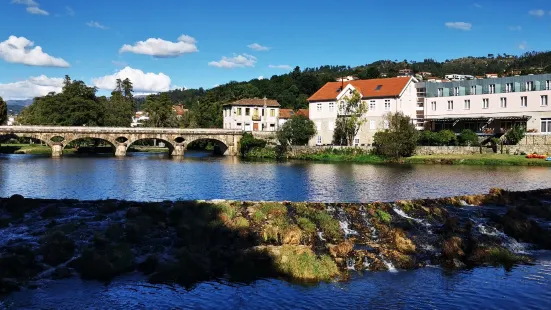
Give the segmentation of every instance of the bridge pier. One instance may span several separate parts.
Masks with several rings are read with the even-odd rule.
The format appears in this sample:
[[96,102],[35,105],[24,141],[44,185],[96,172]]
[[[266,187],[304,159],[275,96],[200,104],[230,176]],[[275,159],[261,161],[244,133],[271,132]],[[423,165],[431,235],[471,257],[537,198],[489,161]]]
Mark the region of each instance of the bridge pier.
[[174,147],[173,152],[172,150],[171,156],[183,157],[185,152],[185,146],[186,145],[178,143],[180,144],[175,144]]
[[116,144],[115,156],[118,157],[124,157],[126,156],[127,148],[126,144],[122,143],[117,145]]
[[63,145],[61,144],[54,144],[51,146],[52,152],[52,157],[62,157],[63,153]]

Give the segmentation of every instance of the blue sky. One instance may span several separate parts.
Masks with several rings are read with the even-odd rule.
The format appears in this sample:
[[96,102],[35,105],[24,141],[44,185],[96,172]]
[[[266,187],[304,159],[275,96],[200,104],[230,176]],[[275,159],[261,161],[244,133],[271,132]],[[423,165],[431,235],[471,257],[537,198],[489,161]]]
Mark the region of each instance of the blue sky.
[[[432,58],[439,60],[472,55],[479,56],[491,53],[519,54],[529,50],[548,50],[551,37],[551,0],[488,0],[443,2],[433,0],[411,1],[387,1],[355,0],[344,1],[306,0],[255,1],[249,0],[232,1],[168,0],[159,1],[55,0],[0,0],[0,96],[9,99],[31,97],[59,89],[59,79],[66,74],[101,88],[100,94],[107,94],[115,78],[129,76],[142,92],[154,92],[176,87],[207,88],[233,80],[239,81],[285,73],[298,64],[301,68],[325,65],[359,65],[382,59],[417,60]],[[248,47],[255,43],[259,45],[256,49]]]

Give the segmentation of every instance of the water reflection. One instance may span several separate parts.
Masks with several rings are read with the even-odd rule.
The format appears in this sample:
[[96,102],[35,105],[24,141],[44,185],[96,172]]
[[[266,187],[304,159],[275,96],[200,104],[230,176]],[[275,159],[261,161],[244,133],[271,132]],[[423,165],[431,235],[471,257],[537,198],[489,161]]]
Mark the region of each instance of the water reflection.
[[184,158],[175,159],[163,154],[137,153],[122,159],[111,157],[65,157],[58,159],[28,155],[0,155],[0,196],[8,196],[17,193],[30,197],[53,198],[101,199],[108,198],[136,200],[216,199],[316,201],[344,201],[357,202],[435,197],[480,193],[487,193],[490,188],[495,187],[518,190],[523,190],[548,187],[545,181],[551,179],[551,169],[544,167],[503,167],[426,165],[404,166],[367,165],[343,163],[336,164],[304,162],[242,162],[236,157],[207,157],[201,153],[188,152]]

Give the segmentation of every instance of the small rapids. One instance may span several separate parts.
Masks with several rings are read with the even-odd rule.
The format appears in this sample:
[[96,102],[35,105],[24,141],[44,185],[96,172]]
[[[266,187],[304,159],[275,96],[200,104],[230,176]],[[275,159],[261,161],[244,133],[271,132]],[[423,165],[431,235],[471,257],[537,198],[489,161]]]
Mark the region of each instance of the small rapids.
[[394,212],[403,218],[411,220],[428,228],[429,227],[431,227],[431,224],[424,220],[414,218],[408,215],[402,210],[395,205],[393,207]]
[[507,249],[516,254],[528,254],[526,247],[513,238],[507,235],[503,232],[494,227],[483,224],[484,223],[479,223],[476,227],[479,233],[488,236],[495,237],[500,239],[502,243]]

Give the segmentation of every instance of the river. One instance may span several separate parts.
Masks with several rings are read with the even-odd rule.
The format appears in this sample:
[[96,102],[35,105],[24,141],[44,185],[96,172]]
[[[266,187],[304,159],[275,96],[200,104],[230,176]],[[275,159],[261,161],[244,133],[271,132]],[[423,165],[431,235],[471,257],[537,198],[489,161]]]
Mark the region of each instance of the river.
[[106,157],[74,157],[68,156],[58,159],[29,155],[0,155],[0,198],[16,194],[36,198],[71,198],[85,200],[108,199],[106,198],[144,201],[216,199],[284,201],[357,202],[380,201],[393,201],[399,199],[432,198],[469,194],[487,193],[493,187],[518,190],[525,190],[550,187],[551,169],[547,167],[498,167],[431,165],[394,166],[341,163],[320,163],[291,161],[285,163],[263,162],[244,162],[235,157],[211,157],[201,153],[188,152],[183,160],[172,159],[163,154],[134,153],[124,158]]
[[[18,193],[27,197],[48,198],[72,198],[84,200],[111,198],[144,201],[209,199],[319,201],[348,201],[353,202],[380,201],[486,193],[493,187],[522,190],[550,187],[546,182],[551,179],[551,169],[539,167],[501,167],[426,165],[401,166],[296,162],[277,163],[269,162],[244,162],[236,158],[207,156],[203,153],[189,152],[183,160],[174,160],[162,154],[134,154],[122,159],[111,157],[66,157],[58,159],[26,155],[0,155],[0,196],[5,197]],[[506,271],[502,268],[484,267],[460,271],[449,271],[435,266],[408,271],[386,272],[353,272],[350,280],[309,286],[294,284],[276,279],[265,279],[246,284],[221,281],[203,282],[189,290],[178,286],[150,285],[137,273],[120,277],[108,284],[74,278],[59,281],[41,280],[36,289],[27,289],[0,298],[0,309],[247,309],[362,309],[366,308],[389,309],[516,309],[520,308],[551,309],[551,253],[547,251],[530,251],[535,259],[535,264],[518,266]]]

